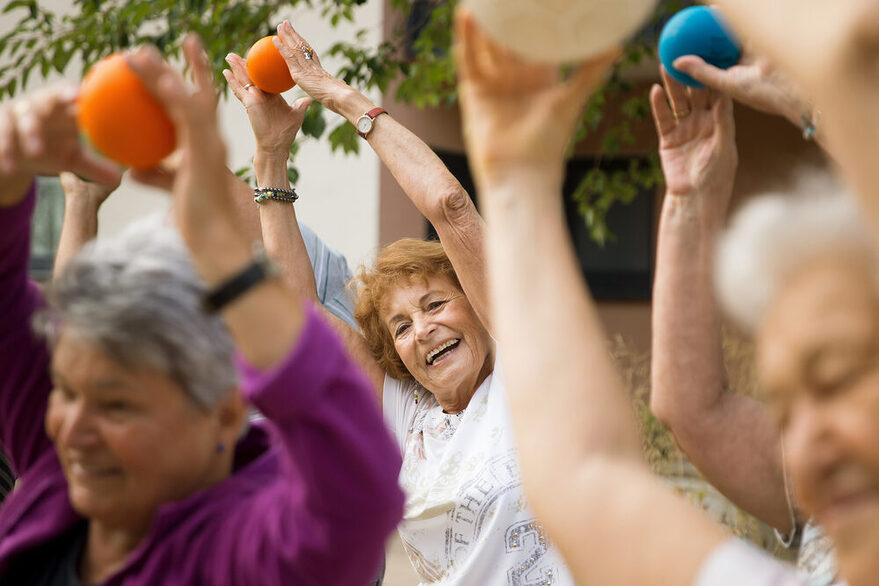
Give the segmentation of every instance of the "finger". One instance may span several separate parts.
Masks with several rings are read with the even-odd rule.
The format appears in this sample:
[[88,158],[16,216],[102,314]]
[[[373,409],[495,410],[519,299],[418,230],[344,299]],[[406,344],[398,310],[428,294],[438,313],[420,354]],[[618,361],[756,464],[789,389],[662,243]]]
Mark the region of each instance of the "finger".
[[691,87],[687,89],[689,102],[693,111],[702,111],[710,109],[710,90],[707,88],[697,88]]
[[307,96],[297,99],[292,106],[292,109],[304,116],[304,114],[308,107],[313,103],[313,99]]
[[188,94],[182,77],[165,62],[154,47],[148,46],[126,56],[128,63],[147,88],[160,102],[174,125],[178,133],[178,140],[183,140],[188,126],[187,98]]
[[199,37],[194,34],[188,34],[184,41],[183,47],[185,56],[190,66],[197,90],[197,98],[203,107],[207,107],[214,111],[218,101],[218,93],[213,80],[213,75],[208,56]]
[[[292,47],[278,35],[273,39],[273,43],[286,63],[294,80],[298,77],[298,72],[301,71],[302,65],[299,60],[303,59],[304,62],[304,56],[300,50]],[[282,29],[279,25],[279,31]]]
[[291,42],[289,44],[291,48],[301,49],[302,45],[310,45],[293,27],[289,20],[284,20],[279,27],[279,36],[283,30],[283,32]]
[[734,112],[732,99],[724,95],[720,95],[712,109],[713,117],[716,125],[720,133],[724,136],[729,137],[734,139],[735,133]]
[[14,112],[17,122],[18,144],[22,155],[26,158],[34,158],[39,156],[44,152],[45,144],[42,135],[41,119],[46,118],[37,114],[34,106],[29,100],[25,99],[17,103]]
[[669,101],[673,112],[677,118],[685,117],[691,110],[687,94],[686,87],[675,80],[668,74],[664,67],[661,67],[661,74]]
[[229,65],[232,73],[239,87],[247,87],[250,83],[252,87],[252,81],[247,71],[245,59],[234,53],[229,53],[226,57],[226,61]]
[[651,88],[649,97],[654,120],[657,130],[658,135],[662,138],[672,132],[676,127],[676,120],[668,103],[665,90],[658,84],[654,84]]
[[134,180],[140,183],[168,191],[171,191],[174,184],[175,174],[161,167],[150,169],[132,169],[128,172]]
[[227,84],[235,97],[241,102],[243,103],[243,99],[242,95],[243,89],[231,71],[227,69],[223,69],[222,73],[227,82]]
[[105,184],[114,185],[118,184],[121,180],[121,169],[116,164],[95,155],[83,148],[77,154],[70,166],[70,171],[79,175],[85,177],[94,182]]
[[720,69],[709,64],[699,57],[694,55],[690,55],[681,57],[674,61],[673,66],[678,70],[688,75],[703,84],[714,89],[727,92],[731,82],[726,70]]

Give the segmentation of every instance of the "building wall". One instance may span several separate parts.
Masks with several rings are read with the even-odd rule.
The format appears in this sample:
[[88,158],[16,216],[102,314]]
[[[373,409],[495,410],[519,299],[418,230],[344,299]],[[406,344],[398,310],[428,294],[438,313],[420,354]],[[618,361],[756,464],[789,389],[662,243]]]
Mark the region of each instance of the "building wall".
[[[378,244],[379,182],[379,161],[365,143],[358,157],[331,153],[327,141],[308,140],[303,144],[296,162],[300,172],[300,181],[296,187],[301,197],[296,205],[299,217],[314,228],[325,240],[345,254],[352,265],[368,260]],[[339,61],[322,55],[333,43],[350,38],[358,28],[366,28],[370,31],[365,43],[375,45],[381,41],[383,6],[381,0],[369,0],[356,10],[356,25],[345,24],[334,30],[319,16],[320,8],[299,7],[285,11],[280,17],[288,17],[322,56],[322,63],[332,74],[338,70]],[[145,187],[126,179],[122,187],[101,209],[99,236],[114,233],[130,221],[150,212],[164,212],[170,207],[170,200],[164,192]],[[230,93],[221,103],[219,111],[223,134],[229,149],[228,161],[230,168],[236,169],[249,164],[253,151],[253,137],[243,108]],[[20,10],[0,16],[0,34],[10,30],[20,18]],[[71,10],[68,0],[43,0],[42,4],[56,10]],[[80,63],[72,62],[63,77],[73,80],[79,80]],[[61,76],[55,76],[48,82],[32,76],[28,89],[49,83]],[[342,119],[327,113],[328,129],[332,129]],[[285,95],[290,101],[303,94],[295,88]],[[245,53],[248,47],[229,47],[230,51]],[[381,100],[378,93],[370,96],[373,100]]]
[[[784,188],[785,183],[793,179],[802,165],[827,167],[816,145],[803,141],[799,131],[781,118],[766,115],[737,104],[735,111],[740,161],[732,208],[736,208],[744,200],[756,194]],[[396,102],[392,87],[384,97],[385,108],[434,148],[454,152],[464,152],[458,107],[420,110]],[[425,232],[424,220],[386,171],[382,170],[380,177],[380,211],[379,240],[383,245],[402,237],[422,237]],[[609,336],[621,335],[639,350],[648,350],[650,345],[650,302],[600,301],[599,311]],[[652,120],[647,120],[633,128],[637,141],[625,154],[637,155],[656,151],[657,139]],[[657,67],[640,67],[633,91],[646,93],[652,83],[659,80],[648,72],[657,71]],[[597,153],[597,140],[592,138],[577,146],[577,154],[587,155]],[[656,233],[663,192],[660,187],[655,195],[654,239]],[[395,23],[393,18],[385,18],[385,30],[388,35]],[[610,111],[607,121],[612,124],[618,113]],[[391,15],[390,1],[385,0],[386,8]]]

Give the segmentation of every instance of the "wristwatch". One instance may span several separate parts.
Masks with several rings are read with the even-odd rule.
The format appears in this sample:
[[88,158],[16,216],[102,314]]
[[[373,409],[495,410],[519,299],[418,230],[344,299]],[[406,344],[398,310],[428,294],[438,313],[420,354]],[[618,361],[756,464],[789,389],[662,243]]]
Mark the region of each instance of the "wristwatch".
[[366,112],[356,120],[355,125],[357,132],[361,137],[366,138],[372,130],[374,126],[374,119],[381,114],[387,114],[386,110],[380,107],[376,107]]

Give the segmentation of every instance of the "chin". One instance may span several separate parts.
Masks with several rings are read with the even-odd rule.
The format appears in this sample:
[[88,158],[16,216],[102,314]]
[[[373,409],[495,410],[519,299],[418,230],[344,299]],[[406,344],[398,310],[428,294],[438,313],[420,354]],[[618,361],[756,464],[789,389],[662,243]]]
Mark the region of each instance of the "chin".
[[879,573],[879,558],[876,554],[879,547],[879,507],[871,506],[860,515],[856,521],[835,526],[828,534],[836,547],[840,570],[843,576],[851,586],[861,586],[869,584],[875,584],[875,578]]

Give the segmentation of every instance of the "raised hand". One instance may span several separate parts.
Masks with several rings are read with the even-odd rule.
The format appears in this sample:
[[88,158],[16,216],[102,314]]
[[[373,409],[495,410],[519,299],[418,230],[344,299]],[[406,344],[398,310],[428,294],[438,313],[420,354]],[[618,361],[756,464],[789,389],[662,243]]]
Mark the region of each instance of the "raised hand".
[[600,83],[617,54],[615,49],[581,65],[567,81],[562,82],[559,66],[528,62],[495,43],[477,27],[469,10],[462,9],[456,14],[457,60],[459,75],[459,90],[468,153],[477,178],[491,179],[488,175],[505,172],[508,165],[539,164],[550,163],[560,167],[575,128],[577,119],[588,96]]
[[63,172],[59,174],[60,182],[67,201],[69,202],[74,199],[85,201],[96,209],[119,187],[121,180],[121,176],[116,178],[114,181],[107,183],[86,180],[71,172]]
[[[190,35],[184,42],[184,53],[194,78],[194,91],[188,88],[180,74],[164,61],[153,47],[145,48],[128,57],[129,63],[148,88],[161,102],[175,126],[178,138],[179,162],[173,175],[174,217],[183,237],[193,254],[196,265],[206,282],[210,284],[227,276],[231,271],[244,265],[250,257],[249,244],[242,228],[238,223],[230,195],[225,164],[226,148],[219,132],[216,113],[217,99],[209,64],[198,39]],[[150,184],[164,186],[171,177],[166,170],[133,171],[134,178]]]
[[302,125],[307,108],[312,103],[312,99],[307,97],[298,99],[291,107],[281,95],[266,93],[253,84],[247,72],[245,59],[234,53],[229,53],[225,59],[231,68],[222,72],[229,86],[235,96],[244,106],[254,132],[257,150],[268,153],[287,154],[293,143]]
[[737,156],[731,99],[718,92],[707,89],[688,88],[675,81],[663,70],[665,89],[655,84],[651,90],[650,99],[659,138],[659,150],[668,195],[686,197],[704,194],[706,198],[705,208],[715,219],[722,220],[732,189],[737,163]]
[[676,68],[713,89],[721,91],[734,99],[756,110],[775,115],[783,116],[795,124],[800,126],[802,116],[810,113],[810,105],[800,89],[788,78],[775,68],[767,58],[755,55],[746,49],[738,64],[728,69],[720,69],[709,64],[699,57],[692,55],[678,58],[674,64]]
[[27,186],[36,174],[54,175],[62,171],[69,170],[92,179],[109,183],[118,181],[120,172],[117,166],[97,156],[86,148],[80,140],[75,117],[78,86],[67,83],[29,93],[0,108],[0,196],[0,205],[10,205],[23,196]]
[[277,27],[278,35],[274,42],[288,66],[291,76],[300,88],[312,98],[336,113],[344,114],[341,110],[342,102],[348,93],[355,91],[343,81],[333,77],[322,67],[318,54],[304,38],[296,32],[287,19]]

